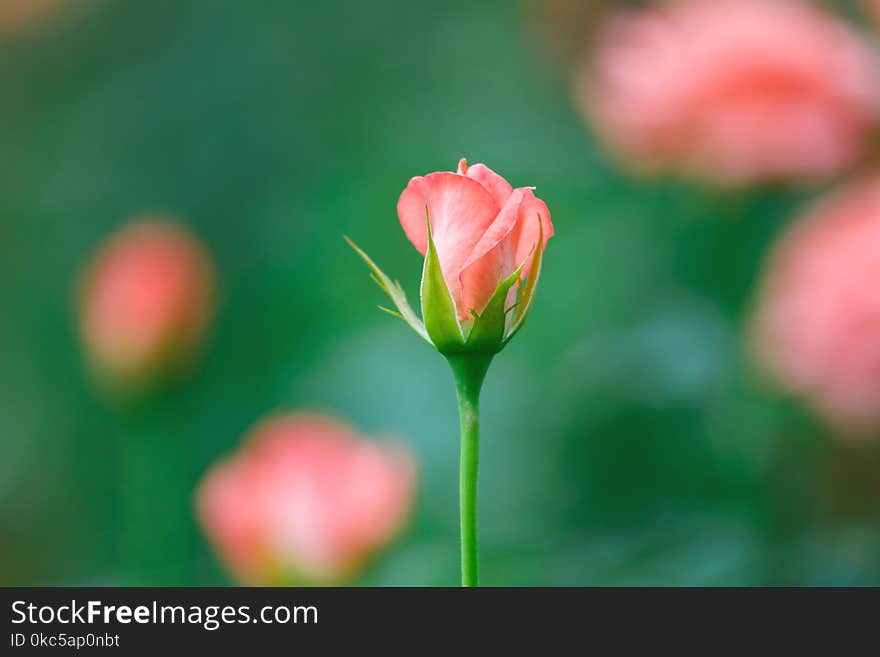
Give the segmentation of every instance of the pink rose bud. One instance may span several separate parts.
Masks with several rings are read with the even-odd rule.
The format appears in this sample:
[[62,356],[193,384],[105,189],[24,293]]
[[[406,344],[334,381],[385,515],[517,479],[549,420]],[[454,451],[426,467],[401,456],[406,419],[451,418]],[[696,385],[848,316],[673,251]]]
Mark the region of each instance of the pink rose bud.
[[413,496],[415,467],[407,453],[397,446],[381,446],[361,437],[343,423],[315,415],[289,414],[268,419],[257,426],[236,454],[212,467],[197,490],[197,512],[203,528],[224,563],[239,581],[252,585],[338,585],[354,578],[372,555],[390,542],[408,516]]
[[198,346],[209,323],[213,306],[214,276],[211,261],[202,246],[182,228],[164,219],[144,218],[132,222],[110,238],[91,262],[86,272],[80,295],[79,318],[81,338],[86,352],[98,376],[115,388],[128,389],[149,383],[159,375],[186,365]]
[[853,29],[813,4],[791,0],[681,0],[652,8],[619,13],[611,18],[601,32],[595,52],[577,78],[577,95],[584,111],[608,145],[634,168],[648,172],[673,171],[725,184],[740,184],[768,180],[813,181],[837,174],[863,156],[880,111],[880,65],[875,49]]
[[384,275],[364,253],[355,247],[371,268],[379,285],[392,299],[400,316],[439,351],[447,355],[471,351],[491,354],[500,350],[521,326],[530,307],[540,270],[541,257],[547,241],[554,233],[548,208],[534,193],[532,187],[514,188],[502,177],[481,163],[469,167],[463,158],[456,172],[438,172],[413,178],[401,195],[398,204],[398,215],[407,237],[425,258],[421,285],[422,321],[411,310],[399,285]]
[[816,409],[836,426],[854,435],[880,426],[880,246],[880,181],[879,177],[847,188],[818,205],[783,234],[771,256],[754,318],[753,335],[756,356],[789,391],[807,397]]

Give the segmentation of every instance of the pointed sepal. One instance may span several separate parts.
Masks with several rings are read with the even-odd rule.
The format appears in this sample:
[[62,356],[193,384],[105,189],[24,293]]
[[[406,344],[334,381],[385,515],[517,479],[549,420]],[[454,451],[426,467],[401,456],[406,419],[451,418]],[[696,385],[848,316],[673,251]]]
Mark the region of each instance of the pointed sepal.
[[427,334],[438,351],[445,354],[462,351],[465,343],[454,300],[445,281],[432,235],[429,219],[427,219],[427,234],[428,246],[425,258],[420,290],[422,313]]
[[346,241],[364,261],[371,270],[371,277],[377,284],[389,297],[397,309],[396,311],[380,306],[381,310],[403,319],[413,330],[429,344],[433,344],[424,325],[410,306],[406,298],[405,292],[397,281],[393,281],[373,262],[371,258],[348,237],[344,236]]
[[494,354],[502,349],[505,343],[505,334],[508,312],[506,304],[509,291],[517,282],[529,257],[527,257],[517,270],[499,284],[483,311],[475,317],[474,323],[467,340],[467,350]]

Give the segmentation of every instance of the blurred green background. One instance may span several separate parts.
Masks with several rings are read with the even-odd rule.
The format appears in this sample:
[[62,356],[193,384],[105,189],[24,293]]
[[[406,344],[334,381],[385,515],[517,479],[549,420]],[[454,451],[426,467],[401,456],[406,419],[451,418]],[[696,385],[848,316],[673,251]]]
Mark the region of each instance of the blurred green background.
[[[717,192],[681,183],[632,181],[601,152],[571,103],[567,73],[532,5],[504,1],[264,2],[99,1],[60,3],[57,14],[37,26],[0,35],[0,549],[0,583],[8,585],[228,584],[195,524],[190,495],[201,474],[270,410],[307,408],[339,415],[368,434],[397,436],[411,444],[422,468],[416,510],[407,532],[373,564],[360,582],[375,585],[454,585],[458,582],[457,415],[447,365],[401,323],[375,310],[384,299],[340,236],[348,233],[415,297],[422,260],[398,227],[395,202],[410,176],[454,167],[459,157],[489,164],[517,186],[534,185],[552,211],[557,236],[549,244],[536,304],[525,328],[492,367],[485,386],[480,507],[483,583],[521,585],[675,585],[880,584],[880,449],[837,442],[797,403],[782,399],[755,374],[742,343],[743,327],[763,257],[775,233],[818,190]],[[166,212],[182,218],[214,254],[221,291],[219,310],[198,370],[189,379],[133,406],[115,407],[98,395],[83,364],[73,318],[76,277],[109,233],[143,211]]]

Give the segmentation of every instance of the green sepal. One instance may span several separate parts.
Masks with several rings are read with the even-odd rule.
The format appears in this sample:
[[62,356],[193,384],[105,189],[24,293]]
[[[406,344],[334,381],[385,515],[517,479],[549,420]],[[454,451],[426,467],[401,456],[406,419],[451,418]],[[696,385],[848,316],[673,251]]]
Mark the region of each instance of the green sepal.
[[397,308],[397,312],[379,305],[380,309],[404,320],[420,337],[433,346],[432,342],[424,325],[409,305],[404,291],[399,282],[393,281],[379,269],[372,259],[349,238],[344,236],[346,241],[364,261],[370,269],[372,273],[371,277],[377,284],[389,297]]
[[443,354],[460,352],[465,345],[461,327],[459,323],[455,303],[444,278],[433,239],[429,219],[426,219],[428,247],[426,252],[420,289],[422,313],[426,330],[436,349]]
[[[539,226],[539,238],[537,244],[533,247],[534,255],[531,267],[524,286],[520,287],[519,297],[511,325],[504,340],[505,345],[521,328],[530,310],[540,272],[543,252],[545,247],[543,236],[543,228],[540,215],[537,215]],[[528,257],[523,265],[528,261]]]
[[528,256],[517,270],[499,284],[481,314],[477,315],[467,341],[467,350],[490,353],[495,353],[501,350],[505,344],[505,330],[508,311],[505,308],[506,300],[511,287],[516,284],[528,259]]

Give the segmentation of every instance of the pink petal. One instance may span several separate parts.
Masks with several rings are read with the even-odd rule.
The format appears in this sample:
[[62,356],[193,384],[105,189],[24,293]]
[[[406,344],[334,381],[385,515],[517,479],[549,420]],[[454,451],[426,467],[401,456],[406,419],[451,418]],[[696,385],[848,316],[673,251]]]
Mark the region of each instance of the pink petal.
[[[549,211],[543,201],[535,197],[531,188],[519,188],[514,190],[504,207],[474,249],[460,275],[461,288],[460,319],[467,319],[472,309],[480,314],[501,281],[508,277],[529,255],[539,240],[539,225],[542,225],[544,245],[553,232]],[[523,270],[523,278],[530,272],[531,257]]]
[[[539,232],[543,232],[543,247],[554,232],[549,210],[544,202],[535,196],[531,188],[517,188],[516,192],[523,191],[523,197],[519,207],[518,220],[515,230],[511,232],[511,238],[514,242],[514,262],[517,267],[522,263],[536,245],[539,238]],[[523,276],[528,275],[531,265],[531,257],[523,272]]]
[[456,301],[460,298],[458,277],[471,254],[498,214],[500,207],[490,193],[478,182],[468,177],[449,172],[438,172],[412,179],[398,201],[398,214],[406,235],[417,249],[424,255],[427,250],[426,209],[429,214],[434,241],[444,276]]
[[516,189],[509,197],[499,213],[475,246],[463,267],[465,269],[488,253],[492,249],[508,236],[515,227],[520,219],[520,209],[527,192],[531,194],[529,189]]
[[514,269],[514,244],[510,238],[503,240],[463,270],[460,276],[462,302],[460,306],[460,319],[469,318],[471,309],[481,314],[501,281],[507,277]]
[[480,163],[470,166],[467,165],[466,159],[462,158],[459,164],[459,173],[477,181],[494,197],[499,207],[503,207],[508,200],[513,190],[512,186],[508,183],[506,179],[485,165]]

